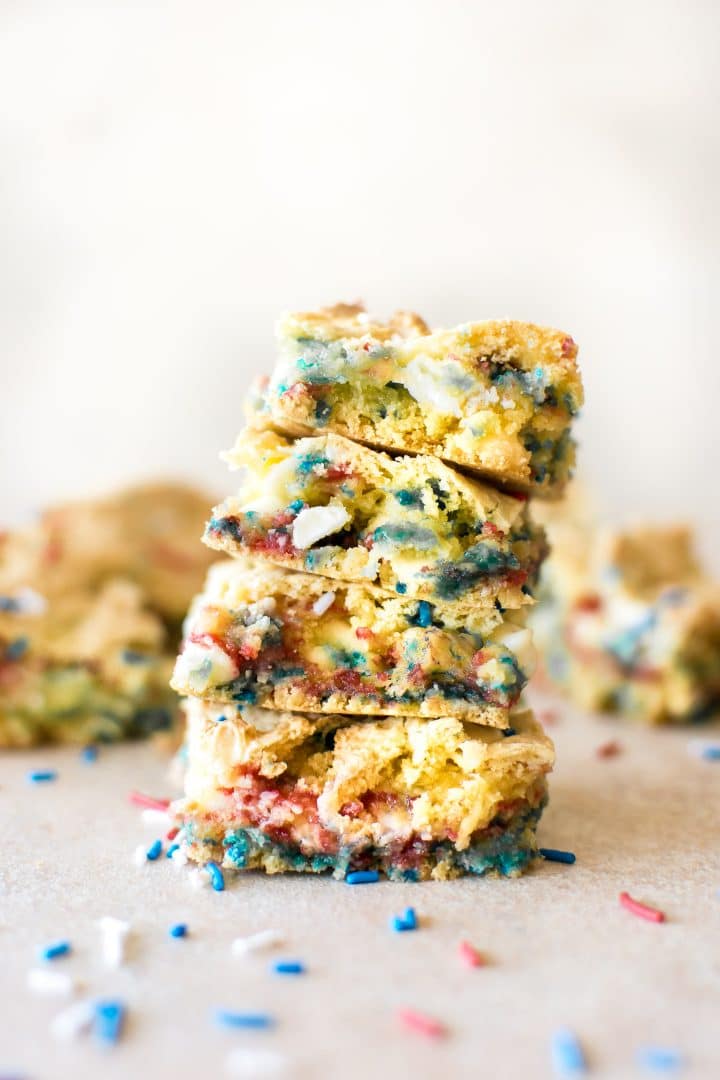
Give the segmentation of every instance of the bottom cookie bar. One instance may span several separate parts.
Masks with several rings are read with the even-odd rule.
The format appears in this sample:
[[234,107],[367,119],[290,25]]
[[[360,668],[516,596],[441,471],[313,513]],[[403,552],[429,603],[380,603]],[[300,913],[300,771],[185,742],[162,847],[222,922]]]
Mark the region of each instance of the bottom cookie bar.
[[535,828],[547,798],[545,775],[553,767],[554,747],[528,710],[518,709],[512,713],[512,728],[504,732],[457,719],[355,718],[212,706],[194,699],[188,701],[186,797],[175,806],[188,858],[201,864],[214,861],[230,869],[314,872],[331,871],[337,879],[354,869],[377,869],[398,880],[448,879],[466,874],[518,875],[536,853]]

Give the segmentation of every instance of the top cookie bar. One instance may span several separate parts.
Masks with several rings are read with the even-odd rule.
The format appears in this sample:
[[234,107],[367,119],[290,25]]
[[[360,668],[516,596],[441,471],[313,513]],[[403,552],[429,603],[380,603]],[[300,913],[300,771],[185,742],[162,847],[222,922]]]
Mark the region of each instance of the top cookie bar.
[[485,476],[500,485],[546,497],[556,497],[565,485],[574,461],[574,445],[569,435],[571,422],[583,402],[582,387],[576,363],[577,345],[564,333],[510,320],[467,323],[452,330],[430,330],[419,316],[400,312],[385,323],[372,321],[361,305],[338,305],[317,312],[286,315],[277,328],[282,356],[270,381],[260,389],[250,408],[250,424],[299,436],[327,430],[385,450],[431,454]]

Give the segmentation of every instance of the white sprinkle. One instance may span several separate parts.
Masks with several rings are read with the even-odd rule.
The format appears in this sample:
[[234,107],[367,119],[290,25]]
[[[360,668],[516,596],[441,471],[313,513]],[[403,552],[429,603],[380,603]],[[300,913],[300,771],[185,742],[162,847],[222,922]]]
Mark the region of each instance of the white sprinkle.
[[173,852],[171,856],[170,855],[171,862],[176,868],[183,867],[188,863],[188,857],[186,848],[182,846]]
[[147,865],[148,861],[146,855],[147,849],[147,845],[139,845],[134,849],[132,859],[134,864],[138,867],[143,867]]
[[27,977],[27,986],[36,993],[49,994],[68,995],[73,993],[77,987],[77,982],[70,974],[58,970],[41,968],[37,968],[28,970]]
[[286,1057],[270,1050],[254,1049],[239,1047],[230,1052],[225,1059],[225,1069],[231,1076],[250,1078],[276,1076],[286,1072],[289,1063]]
[[243,938],[237,938],[232,942],[231,949],[233,955],[243,955],[281,944],[282,938],[278,931],[271,929],[267,929]]
[[508,397],[501,398],[501,404],[502,408],[507,410],[516,408],[515,403],[512,399]]
[[50,1030],[53,1036],[64,1041],[74,1040],[80,1035],[88,1031],[92,1023],[94,1014],[93,1006],[90,1002],[82,1001],[70,1006],[56,1015],[50,1026]]
[[96,922],[102,934],[101,949],[104,962],[107,967],[115,969],[120,967],[124,963],[128,938],[131,931],[131,923],[107,915]]
[[317,599],[313,605],[312,609],[315,614],[319,616],[324,614],[332,605],[335,599],[335,592],[326,592]]
[[24,587],[19,590],[15,598],[21,613],[34,616],[43,614],[48,606],[45,597],[30,587]]
[[143,822],[150,825],[170,828],[172,821],[168,812],[154,808],[147,808],[142,810],[141,817]]
[[190,884],[194,889],[198,890],[208,886],[210,882],[210,876],[204,868],[199,868],[191,871],[188,875],[188,880]]

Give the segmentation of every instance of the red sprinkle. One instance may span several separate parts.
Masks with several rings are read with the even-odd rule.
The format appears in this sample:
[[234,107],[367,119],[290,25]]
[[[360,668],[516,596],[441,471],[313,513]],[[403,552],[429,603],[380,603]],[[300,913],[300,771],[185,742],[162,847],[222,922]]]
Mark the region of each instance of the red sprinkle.
[[628,893],[623,891],[619,896],[620,904],[633,914],[652,922],[659,923],[665,921],[665,914],[661,911],[651,907],[633,899]]
[[176,826],[169,830],[166,835],[166,840],[171,841],[175,839],[178,834],[180,830],[178,826]]
[[479,952],[468,942],[464,940],[459,943],[458,951],[461,960],[467,967],[480,967],[485,966],[486,961],[483,955]]
[[597,747],[596,752],[596,756],[603,759],[614,757],[621,753],[622,747],[620,743],[616,740],[611,740]]
[[402,1025],[409,1029],[430,1037],[434,1038],[443,1037],[446,1033],[446,1028],[441,1022],[427,1015],[408,1008],[403,1008],[398,1011],[398,1018]]
[[170,804],[170,799],[157,799],[136,791],[132,791],[129,796],[130,802],[137,806],[149,809],[154,809],[162,811],[166,811]]

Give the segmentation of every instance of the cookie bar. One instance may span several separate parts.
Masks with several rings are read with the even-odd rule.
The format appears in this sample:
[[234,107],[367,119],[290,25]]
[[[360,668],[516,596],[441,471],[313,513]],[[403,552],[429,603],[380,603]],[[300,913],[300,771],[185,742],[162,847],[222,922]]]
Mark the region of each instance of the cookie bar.
[[30,585],[44,596],[56,596],[68,591],[87,589],[113,577],[127,578],[140,585],[148,603],[170,626],[178,627],[214,556],[200,542],[210,497],[183,484],[159,483],[131,488],[116,495],[68,503],[45,511],[37,524],[0,537],[0,593]]
[[428,602],[390,596],[369,585],[337,583],[240,555],[211,567],[204,592],[194,602],[185,625],[185,638],[171,684],[178,692],[211,700],[248,702],[270,708],[309,711],[421,716],[482,715],[485,725],[508,726],[508,709],[515,703],[530,674],[534,657],[529,633],[495,609],[480,609],[462,630],[447,612],[441,613]]
[[397,880],[445,879],[467,874],[518,875],[536,854],[535,828],[547,797],[545,776],[553,766],[553,745],[527,709],[512,712],[512,729],[504,733],[482,726],[476,713],[473,719],[351,718],[340,716],[280,712],[188,700],[186,797],[175,806],[181,830],[180,841],[191,859],[202,864],[212,860],[228,868],[312,872],[331,871],[337,879],[355,869],[377,869]]
[[131,582],[117,580],[106,582],[100,589],[71,591],[48,599],[27,586],[0,596],[0,746],[7,747],[50,741],[84,744],[165,729],[171,725],[177,700],[167,686],[172,661],[162,652],[166,631],[158,617],[143,606],[140,590]]
[[385,324],[371,320],[361,305],[339,305],[316,312],[287,315],[278,327],[281,359],[270,381],[260,389],[250,412],[251,423],[297,436],[330,431],[378,448],[401,452],[430,454],[484,475],[494,483],[548,497],[557,495],[563,488],[574,462],[574,446],[568,432],[582,402],[582,388],[576,362],[577,347],[568,334],[520,322],[498,321],[468,323],[451,330],[432,331],[418,316],[399,312]]
[[372,583],[392,593],[443,605],[456,604],[470,612],[479,605],[517,608],[530,603],[539,565],[545,553],[544,532],[529,521],[525,500],[498,493],[494,488],[467,478],[431,455],[392,457],[333,434],[292,440],[269,431],[243,433],[226,457],[233,467],[245,469],[240,492],[214,509],[205,534],[206,544],[230,554],[246,551],[286,566],[343,581]]
[[533,614],[535,637],[547,676],[585,708],[617,712],[652,723],[696,721],[720,713],[720,586],[705,578],[693,554],[691,533],[686,528],[671,526],[589,534],[578,528],[558,532],[558,543],[543,573],[540,604]]

